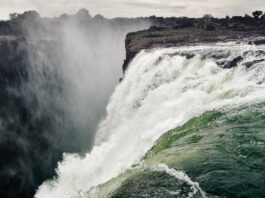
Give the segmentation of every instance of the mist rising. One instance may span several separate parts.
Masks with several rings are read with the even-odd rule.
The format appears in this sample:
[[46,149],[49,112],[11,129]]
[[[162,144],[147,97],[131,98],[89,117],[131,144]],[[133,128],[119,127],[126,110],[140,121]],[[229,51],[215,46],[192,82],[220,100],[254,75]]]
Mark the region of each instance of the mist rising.
[[6,45],[6,53],[9,58],[1,60],[2,72],[9,73],[1,81],[1,92],[0,123],[1,139],[0,143],[1,151],[0,157],[2,170],[1,175],[0,195],[11,197],[32,197],[36,189],[44,180],[52,177],[58,161],[60,161],[64,152],[85,154],[92,146],[95,132],[100,120],[104,117],[106,105],[112,92],[122,76],[122,64],[125,57],[125,49],[124,42],[127,32],[148,28],[148,22],[140,20],[131,20],[124,22],[118,19],[108,20],[99,15],[92,18],[84,8],[75,15],[63,15],[58,18],[41,18],[36,12],[32,11],[21,14],[13,14],[10,21],[6,22],[5,30],[1,39],[1,46]]

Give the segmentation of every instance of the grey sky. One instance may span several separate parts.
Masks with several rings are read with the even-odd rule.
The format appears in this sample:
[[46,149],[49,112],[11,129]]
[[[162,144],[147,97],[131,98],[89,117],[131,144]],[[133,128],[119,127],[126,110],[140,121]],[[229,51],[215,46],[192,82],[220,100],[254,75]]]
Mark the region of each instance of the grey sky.
[[254,10],[265,10],[265,0],[0,0],[0,19],[8,19],[9,13],[18,12],[22,12],[26,10],[36,10],[43,16],[57,16],[63,13],[67,13],[71,14],[76,12],[81,8],[85,8],[89,10],[92,15],[100,13],[106,17],[110,18],[123,16],[124,17],[147,16],[153,15],[164,16],[193,16],[197,17],[209,13],[215,16],[219,17],[227,15],[243,15],[246,13],[250,13]]

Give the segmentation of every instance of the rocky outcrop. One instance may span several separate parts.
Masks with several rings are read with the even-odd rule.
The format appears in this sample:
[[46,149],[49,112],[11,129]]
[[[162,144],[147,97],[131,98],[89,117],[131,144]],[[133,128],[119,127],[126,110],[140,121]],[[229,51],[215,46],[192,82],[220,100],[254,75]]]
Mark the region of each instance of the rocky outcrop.
[[260,18],[250,17],[248,14],[244,17],[237,16],[230,18],[229,17],[221,19],[214,18],[207,15],[202,18],[195,19],[193,18],[164,18],[150,17],[150,22],[154,25],[147,30],[131,33],[128,34],[126,38],[126,58],[123,67],[123,71],[125,71],[129,63],[135,56],[138,52],[144,49],[148,49],[166,47],[172,47],[186,45],[192,45],[202,43],[211,43],[235,40],[243,41],[245,38],[251,44],[259,45],[265,43],[265,39],[255,39],[265,35],[264,29],[265,25],[265,17]]

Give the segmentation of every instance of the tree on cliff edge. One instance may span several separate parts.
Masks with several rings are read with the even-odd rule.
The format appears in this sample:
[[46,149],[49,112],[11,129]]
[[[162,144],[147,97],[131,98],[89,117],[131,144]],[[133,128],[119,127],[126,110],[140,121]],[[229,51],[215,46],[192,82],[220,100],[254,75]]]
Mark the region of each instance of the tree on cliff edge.
[[252,13],[253,17],[257,20],[261,17],[259,16],[262,16],[263,12],[261,11],[256,11]]

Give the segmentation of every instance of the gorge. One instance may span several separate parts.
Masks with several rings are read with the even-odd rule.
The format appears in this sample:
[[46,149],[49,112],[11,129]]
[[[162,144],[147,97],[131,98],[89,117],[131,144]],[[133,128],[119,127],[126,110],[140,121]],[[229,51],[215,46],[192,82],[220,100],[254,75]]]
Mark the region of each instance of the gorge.
[[92,18],[87,11],[83,9],[74,15],[63,15],[57,18],[42,18],[34,11],[11,15],[11,21],[0,22],[0,81],[1,91],[0,122],[1,140],[0,144],[1,172],[0,196],[5,197],[99,197],[264,197],[264,191],[264,98],[264,64],[265,58],[264,17],[233,17],[218,19],[208,15],[201,18],[173,18],[151,17],[106,19],[99,14]]

